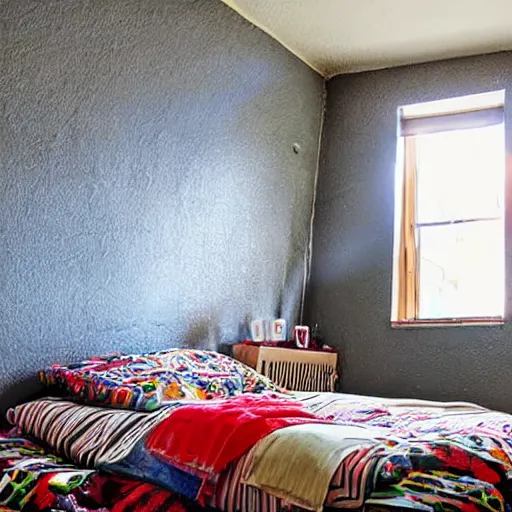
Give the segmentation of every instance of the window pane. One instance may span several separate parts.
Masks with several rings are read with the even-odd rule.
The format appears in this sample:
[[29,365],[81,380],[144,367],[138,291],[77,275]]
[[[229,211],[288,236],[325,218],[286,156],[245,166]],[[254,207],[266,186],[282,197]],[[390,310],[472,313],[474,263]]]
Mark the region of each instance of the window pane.
[[417,223],[426,223],[502,216],[505,160],[504,143],[504,124],[484,128],[446,132],[416,137],[417,159]]
[[419,318],[424,319],[482,317],[489,316],[502,316],[504,311],[504,226],[502,221],[483,221],[444,226],[431,226],[418,229],[419,245],[419,267],[420,279]]

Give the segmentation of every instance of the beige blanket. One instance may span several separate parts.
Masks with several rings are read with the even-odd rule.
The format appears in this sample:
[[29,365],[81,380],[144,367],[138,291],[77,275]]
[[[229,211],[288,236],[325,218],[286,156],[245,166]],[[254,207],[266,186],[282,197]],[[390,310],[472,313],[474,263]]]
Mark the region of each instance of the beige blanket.
[[[379,433],[362,427],[327,424],[305,424],[281,429],[267,436],[254,446],[248,458],[243,473],[243,482],[271,493],[301,507],[316,511],[321,511],[333,476],[342,461],[352,452],[366,445],[374,446],[380,443],[374,439]],[[301,468],[299,473],[297,468]]]

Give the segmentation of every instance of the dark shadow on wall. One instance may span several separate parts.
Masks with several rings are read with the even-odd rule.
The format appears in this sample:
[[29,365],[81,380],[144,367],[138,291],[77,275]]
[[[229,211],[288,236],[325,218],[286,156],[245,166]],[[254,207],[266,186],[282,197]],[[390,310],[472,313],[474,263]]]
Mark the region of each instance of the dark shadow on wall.
[[183,346],[194,349],[205,350],[216,350],[218,345],[218,341],[220,338],[218,319],[210,317],[209,318],[201,321],[190,327],[185,336]]
[[[45,391],[39,380],[38,374],[35,374],[26,378],[20,379],[6,387],[5,396],[12,398],[4,402],[0,408],[0,428],[11,428],[6,419],[6,414],[9,408],[18,405],[23,402],[35,400],[45,396]],[[12,397],[18,397],[13,400]]]

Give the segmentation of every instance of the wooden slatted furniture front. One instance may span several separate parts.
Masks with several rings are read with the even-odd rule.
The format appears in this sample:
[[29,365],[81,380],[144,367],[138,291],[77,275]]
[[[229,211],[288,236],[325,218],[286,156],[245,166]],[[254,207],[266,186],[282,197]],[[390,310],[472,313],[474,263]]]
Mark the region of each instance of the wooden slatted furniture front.
[[234,344],[233,349],[233,357],[268,377],[279,386],[294,391],[327,392],[335,392],[338,379],[338,356],[337,352],[300,350],[286,348],[239,344]]

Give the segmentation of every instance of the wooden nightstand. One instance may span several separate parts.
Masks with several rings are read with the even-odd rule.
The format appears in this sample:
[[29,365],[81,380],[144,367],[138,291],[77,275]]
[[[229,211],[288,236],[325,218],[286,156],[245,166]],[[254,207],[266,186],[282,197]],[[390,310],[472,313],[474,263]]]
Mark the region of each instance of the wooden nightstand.
[[240,343],[233,345],[232,350],[233,357],[268,377],[278,385],[293,391],[330,392],[335,392],[338,377],[338,354],[334,352],[304,350],[275,347],[252,345]]

